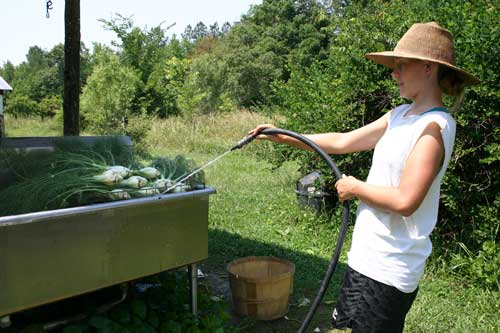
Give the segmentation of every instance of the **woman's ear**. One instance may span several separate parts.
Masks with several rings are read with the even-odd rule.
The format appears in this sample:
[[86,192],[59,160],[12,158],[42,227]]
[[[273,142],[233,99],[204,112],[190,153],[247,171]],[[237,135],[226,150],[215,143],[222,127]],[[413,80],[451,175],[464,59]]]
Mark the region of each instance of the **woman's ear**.
[[427,61],[425,62],[424,63],[424,68],[426,72],[426,73],[430,73],[432,70],[432,66],[433,64],[431,62]]
[[439,64],[433,62],[427,61],[425,62],[424,63],[424,68],[425,74],[429,77],[431,77],[434,73],[437,75],[439,68]]

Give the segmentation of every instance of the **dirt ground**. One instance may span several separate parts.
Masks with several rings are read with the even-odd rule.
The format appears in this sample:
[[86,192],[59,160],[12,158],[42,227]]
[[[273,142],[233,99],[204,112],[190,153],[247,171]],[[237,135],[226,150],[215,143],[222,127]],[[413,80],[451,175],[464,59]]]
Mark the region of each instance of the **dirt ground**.
[[[250,333],[287,333],[294,332],[298,330],[309,308],[308,306],[304,307],[300,307],[294,302],[293,297],[290,301],[289,311],[285,317],[271,321],[257,321],[252,318],[239,316],[232,309],[231,292],[227,272],[211,268],[204,265],[201,267],[204,277],[200,279],[201,283],[205,283],[213,295],[222,298],[227,303],[228,311],[232,316],[232,323],[238,327],[241,332]],[[329,306],[321,305],[320,306],[308,330],[311,332],[321,332],[326,333],[331,332],[329,326],[329,319],[331,314],[331,310]]]

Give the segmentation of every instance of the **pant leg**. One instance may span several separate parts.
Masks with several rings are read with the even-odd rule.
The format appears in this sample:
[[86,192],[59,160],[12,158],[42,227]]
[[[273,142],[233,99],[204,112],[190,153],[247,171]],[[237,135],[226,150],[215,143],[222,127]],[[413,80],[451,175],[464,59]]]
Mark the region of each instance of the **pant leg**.
[[352,327],[352,319],[362,296],[363,286],[364,281],[359,279],[358,273],[348,266],[344,276],[342,286],[332,316],[333,327],[339,329],[349,328]]
[[363,275],[348,267],[340,294],[333,315],[333,327],[339,329],[348,327],[352,328],[352,333],[401,333],[403,330],[405,317],[411,306],[419,289],[411,293],[403,293],[394,287],[386,285]]

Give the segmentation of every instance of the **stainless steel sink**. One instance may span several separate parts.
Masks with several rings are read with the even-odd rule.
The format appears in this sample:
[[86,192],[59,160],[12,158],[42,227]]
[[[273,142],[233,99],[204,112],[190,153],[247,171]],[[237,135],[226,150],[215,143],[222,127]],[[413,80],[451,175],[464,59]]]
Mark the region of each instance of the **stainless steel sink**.
[[0,217],[0,317],[37,306],[164,271],[186,266],[190,268],[192,295],[191,306],[196,313],[196,264],[208,258],[208,217],[209,195],[216,192],[212,187],[188,192],[171,194],[34,213]]

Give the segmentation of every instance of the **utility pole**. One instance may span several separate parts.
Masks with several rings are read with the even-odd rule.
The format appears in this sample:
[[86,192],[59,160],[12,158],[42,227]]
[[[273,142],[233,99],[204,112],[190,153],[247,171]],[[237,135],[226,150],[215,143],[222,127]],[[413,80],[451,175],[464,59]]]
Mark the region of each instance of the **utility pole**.
[[80,0],[65,0],[65,33],[64,56],[64,91],[63,102],[64,136],[79,136],[79,107],[80,85]]

